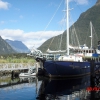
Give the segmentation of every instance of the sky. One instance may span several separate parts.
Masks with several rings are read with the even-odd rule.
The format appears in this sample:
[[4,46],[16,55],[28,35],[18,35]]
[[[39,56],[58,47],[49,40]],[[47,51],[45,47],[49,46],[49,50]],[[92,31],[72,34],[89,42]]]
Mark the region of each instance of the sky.
[[[66,29],[65,24],[65,12],[62,10],[65,10],[66,5],[65,0],[0,0],[0,36],[4,39],[16,40],[21,41],[30,49],[34,46],[36,48],[38,47],[44,42],[48,39],[54,36],[61,34]],[[92,7],[98,1],[96,0],[70,0],[69,5],[70,9],[73,9],[71,10],[70,11],[70,15],[71,23],[74,23],[79,18],[80,14],[84,12],[88,9]]]

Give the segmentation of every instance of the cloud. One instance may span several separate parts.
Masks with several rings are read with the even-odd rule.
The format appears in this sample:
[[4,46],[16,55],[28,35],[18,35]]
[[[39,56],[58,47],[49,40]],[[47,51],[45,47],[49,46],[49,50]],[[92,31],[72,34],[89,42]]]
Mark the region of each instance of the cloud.
[[4,30],[0,30],[0,36],[4,39],[17,40],[21,41],[29,48],[33,47],[35,44],[36,49],[38,47],[44,42],[48,39],[54,36],[56,36],[63,33],[63,31],[47,31],[43,32],[45,31],[31,32],[26,33],[22,30],[18,29],[14,30],[10,29],[2,29]]
[[[87,0],[74,0],[78,5],[87,5],[89,1]],[[71,0],[71,1],[72,1],[72,0]]]
[[18,21],[16,20],[9,20],[10,22],[15,23]]
[[87,5],[89,2],[89,0],[71,0],[68,2],[73,2],[73,1],[77,3],[79,5]]
[[50,2],[48,6],[49,7],[53,6],[56,7],[58,5],[53,2]]
[[59,24],[64,26],[66,22],[66,19],[62,18],[64,19],[62,19],[58,22]]
[[4,2],[1,0],[0,1],[0,9],[5,9],[6,11],[9,7],[11,5],[7,2]]
[[15,8],[16,11],[20,11],[20,9],[19,8]]
[[22,15],[19,16],[22,20],[23,16]]
[[52,1],[49,5],[50,8],[53,4],[53,3]]
[[0,24],[4,24],[6,22],[4,21],[0,21]]

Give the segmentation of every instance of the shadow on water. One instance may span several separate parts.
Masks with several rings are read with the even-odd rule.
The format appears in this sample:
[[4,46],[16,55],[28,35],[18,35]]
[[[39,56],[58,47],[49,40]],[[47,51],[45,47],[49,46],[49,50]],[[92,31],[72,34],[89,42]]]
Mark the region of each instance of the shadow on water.
[[60,100],[66,100],[64,99],[69,100],[77,100],[75,99],[82,100],[88,98],[88,97],[90,93],[87,91],[86,92],[86,88],[90,86],[90,76],[84,76],[86,77],[82,77],[74,79],[49,79],[49,78],[42,80],[42,81],[39,91],[38,95],[36,99],[41,100],[55,100],[53,99]]

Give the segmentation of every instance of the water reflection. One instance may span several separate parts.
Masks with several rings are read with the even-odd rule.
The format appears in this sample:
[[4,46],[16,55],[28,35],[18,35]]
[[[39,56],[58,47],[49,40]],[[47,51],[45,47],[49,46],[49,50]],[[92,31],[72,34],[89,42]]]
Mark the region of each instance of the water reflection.
[[43,77],[23,77],[15,78],[11,79],[11,77],[4,76],[0,78],[0,100],[37,100],[35,99],[40,100],[92,100],[93,96],[95,99],[95,93],[93,92],[89,92],[85,89],[90,86],[90,76],[87,76],[74,79],[54,79]]
[[4,77],[0,78],[0,100],[35,100],[37,96],[38,95],[36,95],[38,91],[37,88],[38,90],[38,85],[36,85],[37,83],[37,78],[35,77],[36,78],[32,77],[28,78],[30,77],[24,78],[25,77],[15,78],[11,79],[11,77],[3,76]]
[[11,77],[3,76],[4,77],[0,77],[0,88],[6,87],[19,84],[23,83],[27,83],[29,81],[25,80],[27,81],[23,80],[25,81],[20,81],[20,79],[19,78],[11,79]]
[[42,83],[39,90],[37,99],[42,100],[55,100],[53,99],[60,100],[82,100],[88,98],[89,94],[88,90],[87,92],[86,89],[89,85],[90,87],[90,77],[88,76],[84,76],[86,77],[83,77],[75,79],[46,79],[42,80]]

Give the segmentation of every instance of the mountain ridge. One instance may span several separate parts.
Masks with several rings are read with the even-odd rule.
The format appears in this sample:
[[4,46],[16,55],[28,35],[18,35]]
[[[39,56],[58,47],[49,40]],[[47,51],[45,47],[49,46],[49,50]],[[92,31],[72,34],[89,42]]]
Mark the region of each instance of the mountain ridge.
[[100,0],[97,0],[96,4],[94,5],[100,5]]
[[16,51],[14,51],[10,45],[0,36],[0,54],[7,54],[16,53]]
[[5,39],[8,44],[18,53],[29,53],[30,51],[27,46],[23,43],[21,42],[23,41],[13,40]]

